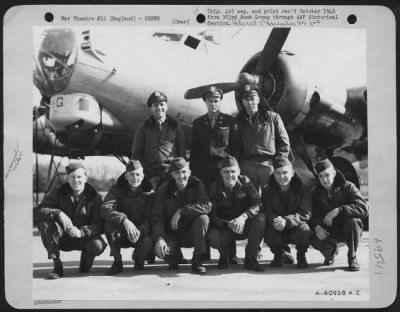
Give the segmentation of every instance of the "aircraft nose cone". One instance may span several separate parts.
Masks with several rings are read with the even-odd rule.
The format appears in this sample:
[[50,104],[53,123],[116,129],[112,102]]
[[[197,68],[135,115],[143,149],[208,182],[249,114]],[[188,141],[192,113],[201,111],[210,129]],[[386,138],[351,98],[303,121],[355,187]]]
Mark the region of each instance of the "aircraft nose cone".
[[53,95],[63,90],[67,87],[73,72],[77,57],[77,40],[75,35],[71,29],[51,29],[43,31],[38,48],[34,55],[34,66],[33,79],[36,86],[46,95]]

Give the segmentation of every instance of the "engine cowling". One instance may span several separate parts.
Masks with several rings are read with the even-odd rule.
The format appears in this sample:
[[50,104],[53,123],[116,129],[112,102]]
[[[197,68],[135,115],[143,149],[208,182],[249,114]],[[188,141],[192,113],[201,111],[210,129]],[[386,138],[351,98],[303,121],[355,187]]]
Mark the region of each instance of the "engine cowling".
[[[82,151],[82,154],[94,154],[99,153],[97,149],[100,142],[105,140],[108,141],[110,134],[117,136],[121,134],[124,136],[129,136],[129,129],[125,126],[111,114],[101,106],[93,96],[82,93],[76,93],[72,94],[58,94],[51,97],[50,104],[49,120],[58,138],[64,145],[68,146],[71,150]],[[110,153],[115,149],[110,147]],[[111,146],[111,143],[107,143],[106,146]]]
[[[362,98],[348,91],[339,82],[333,86],[327,84],[321,79],[316,80],[309,69],[303,66],[295,55],[289,52],[282,51],[268,69],[267,73],[262,76],[253,75],[262,53],[255,54],[244,66],[238,78],[238,82],[243,86],[243,80],[247,83],[255,83],[259,86],[266,101],[272,110],[279,113],[291,137],[302,136],[306,144],[316,145],[330,152],[337,148],[347,148],[359,142],[367,128],[362,116],[366,116],[366,92],[363,88]],[[238,90],[235,96],[239,111],[243,109]],[[351,99],[354,98],[361,98],[358,102]]]
[[52,96],[50,102],[50,111],[49,118],[54,127],[56,132],[71,131],[75,130],[84,131],[93,128],[101,124],[101,110],[100,106],[94,97],[86,94],[76,93],[78,94],[63,94]]

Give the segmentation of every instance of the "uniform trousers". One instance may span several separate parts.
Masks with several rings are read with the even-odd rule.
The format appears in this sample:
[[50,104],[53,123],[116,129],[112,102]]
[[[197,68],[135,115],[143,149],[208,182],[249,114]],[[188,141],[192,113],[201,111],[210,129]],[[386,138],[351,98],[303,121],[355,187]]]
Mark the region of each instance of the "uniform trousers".
[[334,254],[336,250],[337,246],[337,242],[345,242],[348,247],[348,259],[352,259],[356,257],[356,253],[362,233],[363,229],[363,224],[360,218],[346,218],[342,224],[339,224],[334,227],[325,228],[330,234],[327,238],[323,240],[319,240],[316,236],[314,236],[311,243],[314,248],[320,251],[325,258],[331,258]]
[[110,255],[115,257],[119,257],[121,248],[127,248],[131,247],[135,248],[135,260],[139,263],[143,263],[149,254],[151,254],[154,245],[153,240],[150,235],[146,234],[143,235],[141,234],[137,242],[133,243],[129,240],[128,240],[126,231],[122,225],[115,226],[111,223],[107,222],[105,224],[105,233],[110,246]]
[[270,248],[273,253],[281,253],[286,244],[292,243],[296,245],[297,250],[305,251],[308,248],[310,240],[313,234],[308,224],[304,223],[296,227],[289,229],[284,229],[283,231],[279,231],[275,230],[272,226],[267,228],[265,232],[264,241]]
[[238,234],[234,233],[231,229],[227,228],[220,228],[212,227],[209,232],[208,237],[209,242],[211,247],[218,249],[221,257],[230,257],[232,243],[233,243],[237,240],[241,240],[248,239],[248,243],[245,249],[246,256],[257,257],[258,252],[258,248],[262,240],[265,227],[266,219],[263,214],[259,214],[253,218],[246,220],[242,234]]
[[[165,258],[167,263],[178,263],[178,248],[183,247],[194,247],[194,256],[199,255],[205,254],[207,250],[206,239],[206,235],[209,225],[209,219],[208,215],[199,215],[193,219],[190,223],[180,222],[178,224],[178,230],[175,232],[170,232],[166,234],[165,240],[167,244],[168,248],[167,254]],[[154,252],[158,257],[157,251]]]
[[248,177],[251,181],[255,187],[257,191],[260,191],[264,186],[268,185],[270,176],[274,173],[273,164],[272,160],[260,161],[255,161],[246,159],[240,160],[240,167],[242,174]]
[[46,249],[48,253],[48,259],[54,259],[60,257],[60,250],[65,251],[80,250],[84,253],[88,255],[98,256],[103,252],[107,245],[106,243],[100,235],[91,236],[91,237],[74,238],[67,235],[63,228],[58,222],[54,221],[41,221],[38,226],[43,244]]

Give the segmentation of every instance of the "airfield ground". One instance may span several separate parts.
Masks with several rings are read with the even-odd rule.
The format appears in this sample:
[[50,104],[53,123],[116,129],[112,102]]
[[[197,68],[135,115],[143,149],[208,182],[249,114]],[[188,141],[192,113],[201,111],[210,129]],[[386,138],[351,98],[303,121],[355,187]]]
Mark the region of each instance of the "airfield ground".
[[[311,248],[307,253],[309,268],[302,270],[297,269],[295,265],[285,265],[280,268],[273,268],[269,266],[273,256],[268,247],[263,248],[261,262],[266,270],[260,273],[244,270],[243,265],[245,241],[238,242],[237,254],[241,261],[238,265],[232,265],[226,270],[220,270],[216,267],[218,256],[217,250],[212,249],[211,261],[205,262],[208,272],[203,276],[192,274],[190,264],[182,265],[178,271],[168,271],[165,263],[157,258],[155,264],[146,266],[145,271],[138,273],[134,271],[131,257],[132,249],[123,249],[124,272],[114,276],[103,275],[113,260],[109,255],[109,247],[96,260],[90,273],[81,275],[78,271],[79,261],[79,251],[62,253],[65,277],[57,280],[47,280],[46,276],[52,271],[52,262],[48,258],[37,231],[34,229],[33,243],[32,307],[37,309],[82,307],[101,308],[200,308],[222,307],[229,308],[240,308],[299,307],[303,305],[314,307],[322,307],[332,303],[337,307],[344,307],[368,301],[370,293],[369,272],[369,245],[368,232],[364,232],[358,253],[358,259],[362,269],[358,272],[347,272],[347,247],[342,245],[334,266],[322,266],[323,258],[319,252]],[[191,259],[192,248],[183,248],[185,258]],[[292,255],[296,250],[292,248]]]

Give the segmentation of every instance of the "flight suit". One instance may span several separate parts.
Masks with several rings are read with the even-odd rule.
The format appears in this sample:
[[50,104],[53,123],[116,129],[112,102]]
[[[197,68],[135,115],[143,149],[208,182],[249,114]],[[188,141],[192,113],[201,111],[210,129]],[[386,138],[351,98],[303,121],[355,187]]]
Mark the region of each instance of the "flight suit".
[[190,166],[193,175],[199,178],[208,186],[219,177],[219,170],[217,167],[222,158],[228,155],[237,156],[238,148],[238,144],[237,127],[235,119],[231,116],[220,112],[217,117],[213,128],[208,113],[198,118],[193,122],[192,135],[192,145],[190,157]]
[[290,144],[288,135],[282,120],[279,114],[265,110],[259,111],[252,119],[243,109],[237,117],[238,130],[240,145],[240,151],[239,160],[242,173],[250,178],[257,190],[263,187],[269,182],[269,178],[273,172],[273,161],[275,157],[288,158],[290,149]]

